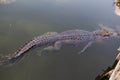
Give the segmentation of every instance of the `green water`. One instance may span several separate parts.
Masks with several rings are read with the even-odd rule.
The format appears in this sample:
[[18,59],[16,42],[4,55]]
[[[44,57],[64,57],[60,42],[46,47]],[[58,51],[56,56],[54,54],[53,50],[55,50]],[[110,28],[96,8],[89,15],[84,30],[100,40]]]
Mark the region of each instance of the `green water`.
[[[5,54],[9,54],[15,52],[18,48],[31,39],[36,36],[42,35],[43,34],[47,32],[55,31],[59,32],[72,29],[82,29],[90,31],[92,31],[98,28],[99,28],[98,24],[104,24],[108,26],[113,27],[120,26],[120,17],[116,15],[115,16],[113,2],[112,0],[87,0],[89,1],[83,0],[16,0],[16,2],[9,4],[5,4],[7,5],[0,4],[0,53]],[[101,42],[95,43],[84,52],[84,54],[80,55],[77,54],[82,48],[84,46],[83,44],[79,47],[70,47],[66,46],[61,50],[57,52],[49,52],[49,54],[44,56],[37,56],[40,52],[41,48],[38,48],[34,50],[29,52],[20,62],[8,67],[0,67],[0,80],[94,80],[97,75],[102,72],[102,70],[111,65],[114,60],[114,59],[118,52],[117,53],[117,48],[118,48],[120,44],[118,39],[114,39],[110,40],[106,40]]]

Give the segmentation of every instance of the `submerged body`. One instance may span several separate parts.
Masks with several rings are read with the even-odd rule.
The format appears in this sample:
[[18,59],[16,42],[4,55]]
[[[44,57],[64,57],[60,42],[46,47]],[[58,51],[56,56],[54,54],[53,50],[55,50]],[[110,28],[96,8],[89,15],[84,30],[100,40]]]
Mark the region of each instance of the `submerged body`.
[[81,52],[84,52],[86,48],[90,46],[92,42],[99,40],[102,40],[106,38],[115,37],[117,36],[115,32],[113,31],[110,30],[112,29],[102,28],[104,29],[99,29],[92,32],[87,31],[83,30],[70,30],[59,33],[55,32],[50,32],[48,33],[34,38],[27,43],[21,48],[13,54],[11,56],[7,56],[6,59],[0,62],[1,65],[4,64],[14,63],[15,62],[22,58],[26,53],[27,52],[33,48],[38,46],[42,47],[40,46],[47,46],[47,48],[44,48],[43,51],[46,50],[58,50],[63,46],[61,45],[66,45],[66,44],[70,45],[74,45],[77,46],[84,42],[88,43],[89,44],[85,46]]

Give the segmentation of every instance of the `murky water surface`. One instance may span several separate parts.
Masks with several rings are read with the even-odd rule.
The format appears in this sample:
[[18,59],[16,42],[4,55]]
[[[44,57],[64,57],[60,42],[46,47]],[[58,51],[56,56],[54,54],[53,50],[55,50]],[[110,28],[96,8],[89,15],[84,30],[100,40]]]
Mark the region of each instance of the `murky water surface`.
[[[99,28],[98,24],[104,24],[111,27],[115,28],[116,26],[120,26],[120,17],[114,13],[115,8],[113,5],[113,1],[111,0],[78,0],[16,0],[12,0],[13,2],[6,3],[6,4],[2,2],[0,5],[0,53],[5,54],[9,54],[14,52],[22,45],[27,41],[36,36],[42,35],[43,33],[56,31],[59,32],[72,29],[82,29],[90,31],[92,31],[98,28]],[[0,67],[0,80],[94,80],[96,76],[113,63],[116,55],[118,54],[117,49],[120,45],[119,40],[117,39],[113,39],[111,40],[107,40],[95,43],[84,52],[84,54],[80,55],[76,54],[83,48],[84,44],[81,44],[81,46],[76,48],[77,47],[70,47],[66,46],[61,50],[57,52],[49,52],[49,54],[44,56],[37,56],[40,52],[41,48],[38,48],[34,50],[29,52],[29,54],[24,57],[20,62],[8,67]]]

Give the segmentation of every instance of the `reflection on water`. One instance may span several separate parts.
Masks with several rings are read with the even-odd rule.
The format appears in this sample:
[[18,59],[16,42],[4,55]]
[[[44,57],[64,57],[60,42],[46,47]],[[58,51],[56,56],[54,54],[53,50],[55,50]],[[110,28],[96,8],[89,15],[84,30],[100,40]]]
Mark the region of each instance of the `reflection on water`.
[[17,0],[0,0],[0,4],[9,4],[15,2]]
[[[4,5],[0,5],[0,53],[8,54],[14,52],[22,45],[27,41],[28,41],[34,37],[35,37],[47,32],[54,32],[52,31],[61,32],[66,30],[75,29],[81,29],[89,31],[92,31],[98,28],[98,24],[102,24],[109,25],[114,27],[120,25],[120,19],[116,16],[114,15],[113,10],[114,10],[112,5],[113,1],[111,0],[57,0],[17,0],[14,4]],[[66,47],[58,52],[52,53],[52,52],[45,56],[40,57],[35,54],[39,54],[39,53],[41,49],[39,48],[29,52],[29,54],[24,57],[20,62],[15,64],[15,65],[8,67],[0,67],[0,80],[94,80],[97,75],[104,69],[108,66],[112,64],[116,55],[117,51],[116,49],[118,48],[120,44],[119,45],[120,40],[109,40],[102,42],[94,43],[84,54],[80,55],[77,54],[82,48],[84,46],[83,44],[79,47],[78,48],[70,47]]]
[[120,0],[115,0],[114,4],[115,6],[115,11],[116,15],[120,16]]

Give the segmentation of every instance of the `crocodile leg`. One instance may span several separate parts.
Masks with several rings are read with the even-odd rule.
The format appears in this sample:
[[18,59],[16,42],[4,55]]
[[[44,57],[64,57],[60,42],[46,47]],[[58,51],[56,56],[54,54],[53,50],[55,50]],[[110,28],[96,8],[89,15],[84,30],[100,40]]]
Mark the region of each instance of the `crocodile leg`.
[[57,51],[61,49],[62,45],[61,41],[57,41],[56,43],[55,41],[55,44],[51,46],[45,47],[45,48],[41,50],[40,55],[41,57],[41,55],[45,55],[49,53],[49,51]]
[[93,42],[91,41],[89,42],[87,43],[89,44],[85,45],[85,47],[79,52],[77,53],[80,54],[84,52],[88,47],[90,47]]

